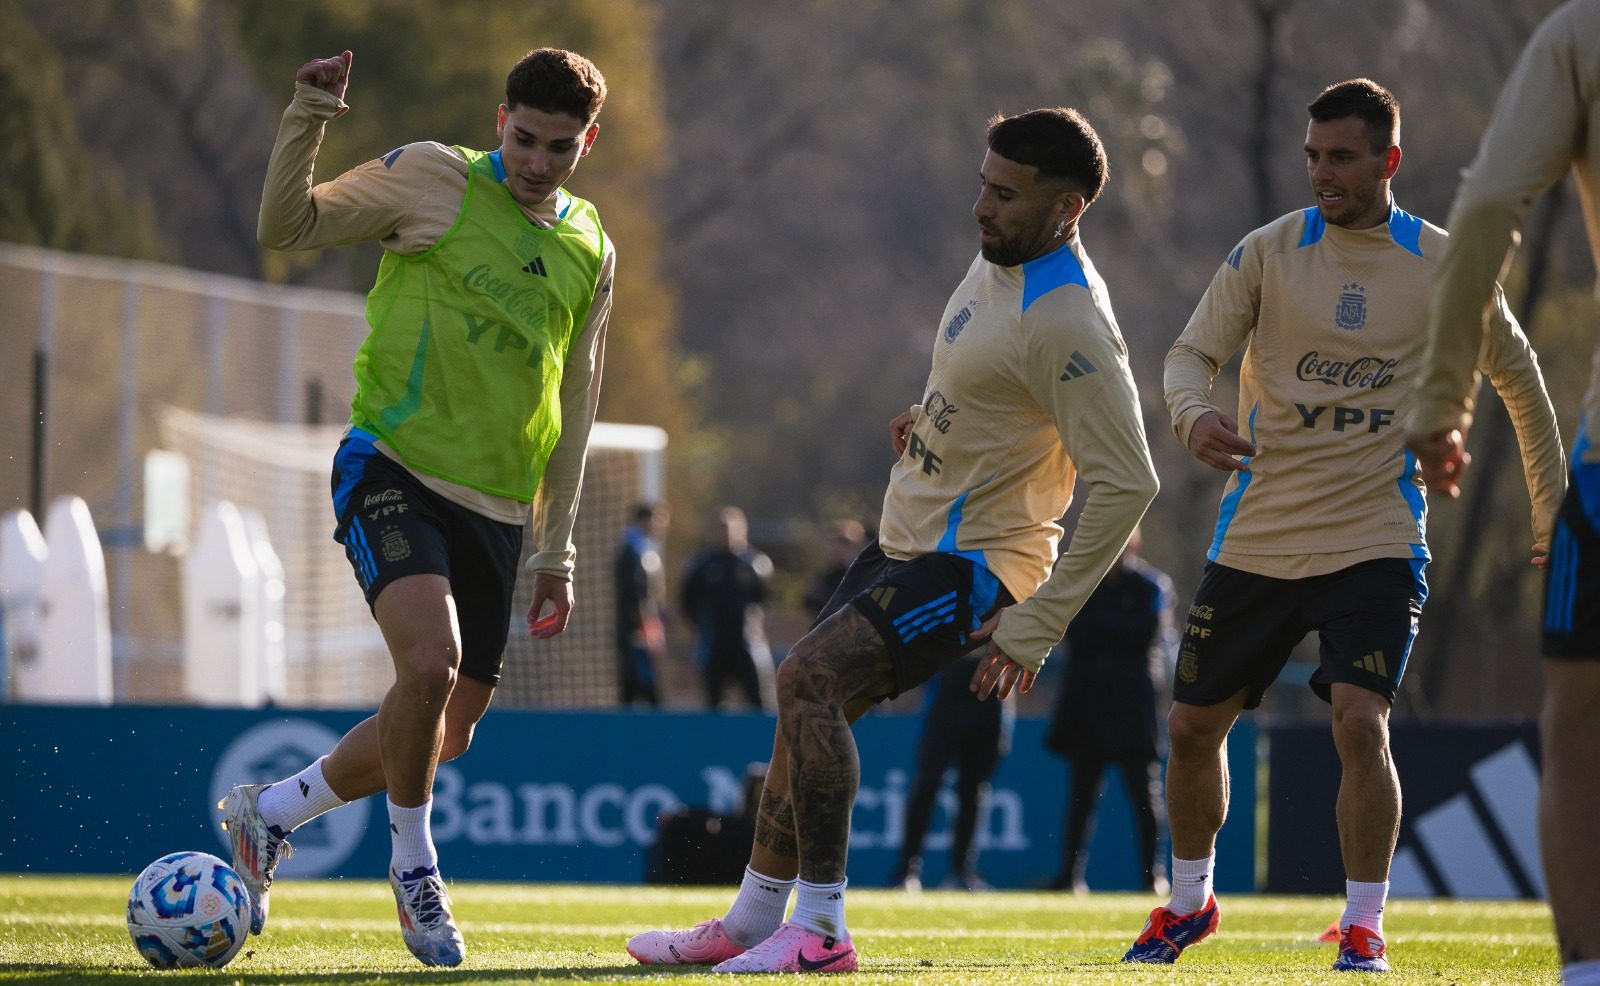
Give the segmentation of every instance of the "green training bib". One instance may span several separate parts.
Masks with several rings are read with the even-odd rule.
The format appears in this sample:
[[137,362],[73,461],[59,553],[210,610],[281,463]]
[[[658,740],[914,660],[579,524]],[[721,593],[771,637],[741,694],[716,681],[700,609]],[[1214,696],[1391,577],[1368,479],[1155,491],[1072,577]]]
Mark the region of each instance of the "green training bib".
[[566,205],[555,228],[543,230],[526,219],[504,182],[498,155],[457,147],[470,163],[467,187],[456,223],[430,250],[414,257],[385,252],[365,310],[371,332],[356,355],[352,423],[377,435],[412,469],[495,495],[532,502],[561,431],[560,390],[565,359],[597,293],[605,236],[593,205],[558,190]]

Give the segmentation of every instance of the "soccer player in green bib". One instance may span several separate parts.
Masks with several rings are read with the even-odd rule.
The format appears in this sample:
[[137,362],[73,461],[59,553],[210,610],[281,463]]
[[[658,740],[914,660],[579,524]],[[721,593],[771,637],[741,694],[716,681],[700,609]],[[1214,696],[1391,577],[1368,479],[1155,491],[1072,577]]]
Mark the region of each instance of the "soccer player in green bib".
[[235,786],[221,804],[236,867],[251,891],[253,934],[263,932],[274,867],[290,854],[289,833],[326,811],[384,790],[393,842],[390,875],[405,943],[424,964],[454,966],[465,958],[428,826],[435,766],[463,753],[498,684],[523,536],[537,497],[528,628],[536,638],[561,634],[571,612],[572,530],[596,402],[616,255],[593,206],[562,189],[597,136],[606,82],[588,58],[558,49],[529,51],[511,70],[495,127],[501,145],[491,153],[424,141],[405,145],[323,184],[313,184],[312,173],[325,122],[345,113],[352,52],[302,65],[269,163],[257,235],[273,249],[313,249],[375,239],[386,248],[365,314],[372,330],[356,356],[351,420],[334,460],[332,483],[336,530],[393,657],[397,677],[376,714],[349,731],[329,754],[278,784]]

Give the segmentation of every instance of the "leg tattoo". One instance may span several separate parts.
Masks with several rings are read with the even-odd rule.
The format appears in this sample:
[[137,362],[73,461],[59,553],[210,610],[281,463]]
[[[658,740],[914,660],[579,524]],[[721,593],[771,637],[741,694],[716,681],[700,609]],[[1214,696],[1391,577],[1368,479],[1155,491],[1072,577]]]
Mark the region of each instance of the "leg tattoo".
[[763,788],[756,821],[754,842],[778,855],[790,858],[798,858],[798,850],[796,842],[793,805],[784,797]]
[[784,684],[778,724],[789,750],[790,784],[802,879],[814,883],[836,883],[844,878],[851,811],[859,783],[859,756],[849,723],[863,700],[881,697],[894,691],[893,669],[880,635],[860,614],[846,606],[806,636],[779,668]]

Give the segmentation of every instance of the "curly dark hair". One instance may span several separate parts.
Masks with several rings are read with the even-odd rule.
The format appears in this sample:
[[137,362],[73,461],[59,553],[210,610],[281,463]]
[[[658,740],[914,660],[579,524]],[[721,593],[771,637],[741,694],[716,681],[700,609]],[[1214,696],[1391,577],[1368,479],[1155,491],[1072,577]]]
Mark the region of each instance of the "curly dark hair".
[[506,105],[512,109],[524,104],[548,113],[564,113],[580,119],[587,125],[599,115],[607,94],[606,83],[598,68],[587,58],[577,53],[555,48],[538,48],[530,51],[519,60],[508,75],[506,85]]

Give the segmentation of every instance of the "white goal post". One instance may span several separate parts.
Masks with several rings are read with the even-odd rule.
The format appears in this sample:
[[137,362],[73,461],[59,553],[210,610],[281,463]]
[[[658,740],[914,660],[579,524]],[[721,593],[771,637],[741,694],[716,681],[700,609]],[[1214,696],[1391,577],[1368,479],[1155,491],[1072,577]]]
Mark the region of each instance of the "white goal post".
[[[260,512],[284,569],[284,643],[289,705],[363,707],[376,704],[394,678],[390,660],[340,546],[332,540],[331,463],[344,426],[283,424],[235,416],[216,416],[170,407],[160,414],[163,445],[188,459],[191,475],[188,517],[200,518],[206,505],[221,500]],[[634,505],[664,497],[666,433],[657,427],[599,422],[594,425],[574,539],[579,559],[574,589],[578,602],[568,632],[550,641],[529,640],[522,622],[530,597],[526,574],[518,579],[498,705],[549,707],[604,707],[616,704],[618,692],[613,627],[615,610],[611,560]]]

